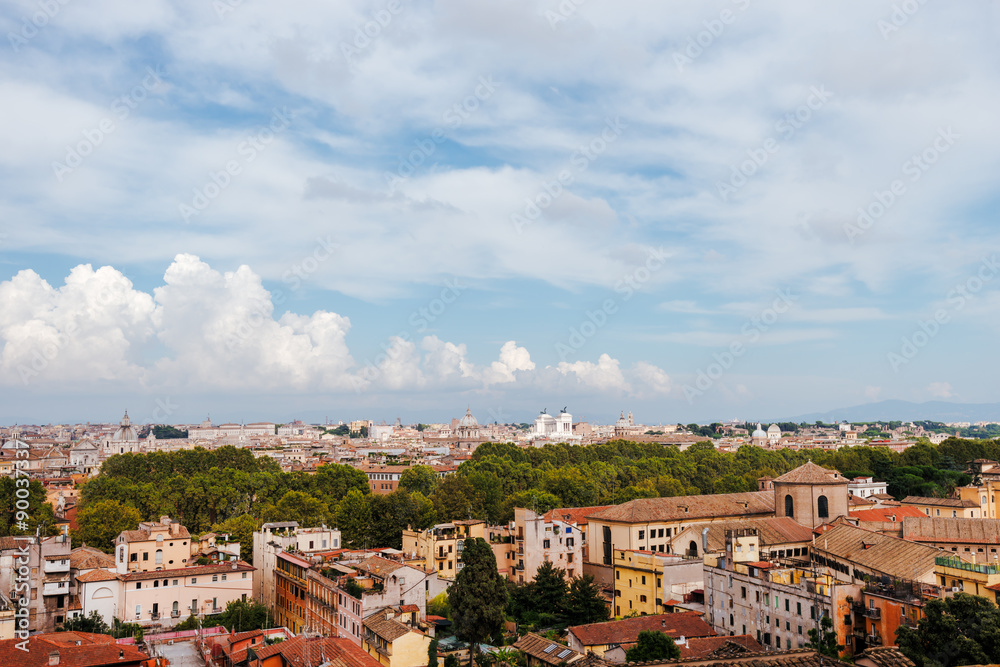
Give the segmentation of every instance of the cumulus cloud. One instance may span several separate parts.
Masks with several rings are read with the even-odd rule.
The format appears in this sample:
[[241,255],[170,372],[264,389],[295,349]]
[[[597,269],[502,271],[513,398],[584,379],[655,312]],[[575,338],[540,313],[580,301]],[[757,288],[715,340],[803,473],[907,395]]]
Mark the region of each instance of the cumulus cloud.
[[530,359],[530,354],[526,348],[517,346],[516,341],[508,341],[501,347],[499,359],[491,363],[490,367],[483,372],[483,379],[486,384],[515,382],[516,378],[515,371],[531,371],[535,370],[535,363]]

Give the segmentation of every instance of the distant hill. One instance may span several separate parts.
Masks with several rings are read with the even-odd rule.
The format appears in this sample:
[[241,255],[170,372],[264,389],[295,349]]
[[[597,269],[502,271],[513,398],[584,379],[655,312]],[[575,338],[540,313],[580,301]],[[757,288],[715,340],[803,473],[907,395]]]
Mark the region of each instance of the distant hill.
[[821,413],[811,413],[780,420],[787,421],[812,423],[819,420],[828,423],[840,421],[859,422],[884,421],[898,420],[903,421],[926,420],[945,422],[969,421],[967,422],[990,421],[1000,422],[1000,403],[986,403],[980,404],[931,401],[920,403],[898,400],[887,400],[878,402],[842,408]]

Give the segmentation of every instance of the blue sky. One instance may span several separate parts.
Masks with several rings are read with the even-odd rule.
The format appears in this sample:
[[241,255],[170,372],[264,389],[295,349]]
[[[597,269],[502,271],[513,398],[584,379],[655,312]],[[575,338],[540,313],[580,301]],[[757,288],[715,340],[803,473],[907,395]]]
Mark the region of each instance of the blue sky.
[[592,0],[262,2],[250,0],[55,3],[15,0],[0,9],[0,312],[0,422],[116,419],[126,406],[138,421],[290,419],[296,417],[446,420],[470,406],[481,421],[529,420],[544,407],[607,423],[626,409],[646,424],[779,417],[886,399],[1000,401],[989,375],[1000,321],[996,176],[998,157],[997,7],[853,0],[829,5],[743,0],[603,3]]

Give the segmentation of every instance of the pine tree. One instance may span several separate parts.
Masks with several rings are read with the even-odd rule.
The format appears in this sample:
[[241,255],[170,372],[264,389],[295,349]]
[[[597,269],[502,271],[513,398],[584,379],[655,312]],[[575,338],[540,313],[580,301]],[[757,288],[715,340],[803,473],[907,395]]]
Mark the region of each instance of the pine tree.
[[508,592],[504,578],[498,573],[495,557],[491,548],[482,538],[465,539],[462,557],[462,566],[448,595],[456,635],[465,642],[481,643],[500,633],[503,627],[504,613],[508,600]]
[[626,658],[627,662],[638,662],[666,660],[675,660],[680,658],[680,651],[673,639],[661,631],[653,630],[639,632],[636,644],[626,652]]
[[603,598],[601,588],[595,581],[592,574],[573,578],[570,584],[566,599],[566,612],[567,619],[571,625],[589,624],[608,620],[609,614],[609,609]]

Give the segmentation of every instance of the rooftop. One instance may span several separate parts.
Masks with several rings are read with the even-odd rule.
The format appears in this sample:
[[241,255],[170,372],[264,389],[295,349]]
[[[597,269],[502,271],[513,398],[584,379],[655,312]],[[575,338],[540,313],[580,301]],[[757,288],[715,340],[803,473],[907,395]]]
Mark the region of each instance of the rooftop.
[[640,632],[650,630],[658,630],[676,639],[682,637],[703,637],[716,635],[712,627],[705,622],[700,612],[680,612],[667,614],[652,615],[570,627],[569,632],[575,635],[583,646],[595,646],[636,642]]
[[595,520],[629,523],[643,523],[660,521],[687,520],[702,518],[735,517],[759,514],[774,514],[774,493],[770,491],[757,491],[740,493],[636,499],[588,515],[588,519]]

